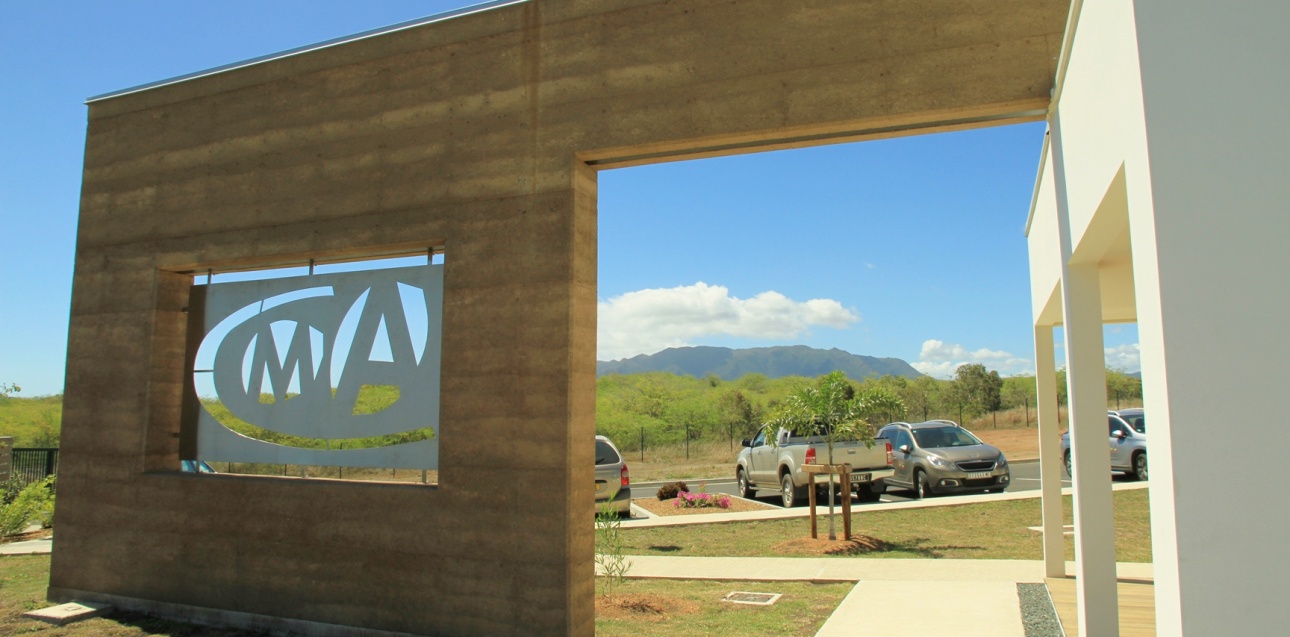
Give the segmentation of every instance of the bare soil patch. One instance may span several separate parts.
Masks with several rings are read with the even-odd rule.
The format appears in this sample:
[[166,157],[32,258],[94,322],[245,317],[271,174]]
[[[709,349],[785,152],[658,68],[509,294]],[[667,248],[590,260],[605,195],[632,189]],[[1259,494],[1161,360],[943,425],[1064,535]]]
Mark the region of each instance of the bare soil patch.
[[828,540],[824,532],[820,534],[824,537],[817,539],[808,537],[798,538],[782,541],[772,546],[772,552],[783,555],[799,555],[810,556],[833,555],[861,555],[874,552],[882,552],[892,550],[892,545],[881,539],[866,535],[857,535],[853,534],[850,540]]
[[626,619],[655,622],[663,621],[673,616],[695,614],[701,610],[699,604],[686,599],[650,593],[630,593],[614,595],[611,599],[605,595],[597,595],[595,602],[597,619]]
[[733,496],[728,496],[730,500],[730,507],[724,509],[717,507],[709,507],[695,508],[674,506],[674,500],[667,500],[661,501],[656,498],[640,498],[633,500],[634,504],[656,515],[662,516],[704,514],[713,513],[738,512],[773,509],[774,507],[762,503]]

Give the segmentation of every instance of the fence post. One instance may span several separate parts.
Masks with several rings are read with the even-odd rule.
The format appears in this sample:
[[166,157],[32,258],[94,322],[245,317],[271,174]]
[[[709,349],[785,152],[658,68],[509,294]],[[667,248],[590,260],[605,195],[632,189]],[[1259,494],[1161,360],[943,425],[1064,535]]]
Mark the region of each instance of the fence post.
[[640,434],[640,454],[641,462],[644,463],[645,439],[645,432],[644,427],[641,427]]
[[997,410],[992,412],[993,424],[993,428],[997,430]]
[[963,410],[961,402],[958,407],[958,414],[959,416],[958,423],[961,427],[963,424]]
[[685,426],[686,438],[685,442],[686,452],[686,459],[688,460],[690,457],[690,430],[688,422]]
[[733,422],[728,425],[728,430],[729,444],[730,452],[733,453]]
[[1028,400],[1028,396],[1024,399],[1025,409],[1025,425],[1027,429],[1029,426],[1029,419]]

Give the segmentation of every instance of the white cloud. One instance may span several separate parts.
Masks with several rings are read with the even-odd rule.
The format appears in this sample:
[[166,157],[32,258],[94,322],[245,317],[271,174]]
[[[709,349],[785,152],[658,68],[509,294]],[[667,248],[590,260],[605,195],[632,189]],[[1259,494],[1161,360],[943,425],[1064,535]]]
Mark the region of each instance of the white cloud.
[[1030,360],[1018,357],[1006,351],[984,348],[969,350],[959,344],[953,344],[934,339],[930,339],[923,342],[918,361],[910,364],[922,373],[939,378],[953,378],[958,367],[965,364],[978,363],[1005,376],[1020,374],[1033,373],[1033,365]]
[[813,299],[800,303],[774,291],[763,292],[747,300],[731,296],[727,288],[699,282],[693,285],[666,289],[649,289],[632,292],[598,302],[598,360],[612,360],[643,354],[651,354],[667,348],[691,345],[697,339],[710,336],[731,336],[758,339],[777,340],[797,337],[813,326],[845,328],[860,320],[859,314],[830,299]]
[[1138,343],[1133,343],[1110,348],[1104,348],[1106,368],[1122,370],[1130,373],[1140,371],[1141,366],[1140,359],[1140,349]]

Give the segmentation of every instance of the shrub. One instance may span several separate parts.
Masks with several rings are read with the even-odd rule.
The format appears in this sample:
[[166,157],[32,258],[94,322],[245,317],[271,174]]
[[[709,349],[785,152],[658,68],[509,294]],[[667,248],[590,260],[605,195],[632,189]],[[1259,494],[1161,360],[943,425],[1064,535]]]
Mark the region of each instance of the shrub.
[[53,477],[32,483],[23,488],[11,502],[0,505],[0,536],[8,536],[20,533],[30,524],[36,523],[44,527],[50,525],[54,508]]
[[665,484],[658,490],[657,495],[658,500],[664,501],[676,498],[681,492],[690,492],[688,487],[683,480]]
[[702,492],[695,494],[686,492],[679,495],[674,501],[673,506],[679,508],[716,508],[727,509],[731,506],[731,501],[729,496],[723,494],[715,495]]

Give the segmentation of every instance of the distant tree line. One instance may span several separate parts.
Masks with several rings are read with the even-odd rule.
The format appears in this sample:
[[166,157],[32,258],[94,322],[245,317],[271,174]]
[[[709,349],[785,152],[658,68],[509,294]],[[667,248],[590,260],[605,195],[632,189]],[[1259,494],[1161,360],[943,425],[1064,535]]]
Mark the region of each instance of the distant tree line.
[[[637,450],[643,432],[647,446],[683,443],[688,435],[690,440],[722,441],[749,437],[762,424],[772,419],[790,394],[816,381],[811,378],[793,376],[771,379],[761,374],[750,374],[729,382],[714,376],[699,378],[662,372],[630,374],[609,374],[597,379],[597,433],[609,436],[621,449]],[[847,380],[860,395],[882,391],[897,398],[886,411],[871,415],[871,425],[900,420],[920,421],[937,417],[968,421],[994,412],[1015,409],[1037,410],[1035,376],[1004,377],[980,364],[960,365],[953,380],[941,380],[926,376],[912,379],[896,376],[872,377],[861,382]],[[1118,370],[1107,370],[1107,395],[1113,405],[1117,397],[1125,401],[1141,400],[1141,381]],[[1066,404],[1065,371],[1060,371],[1057,380],[1059,406]]]

